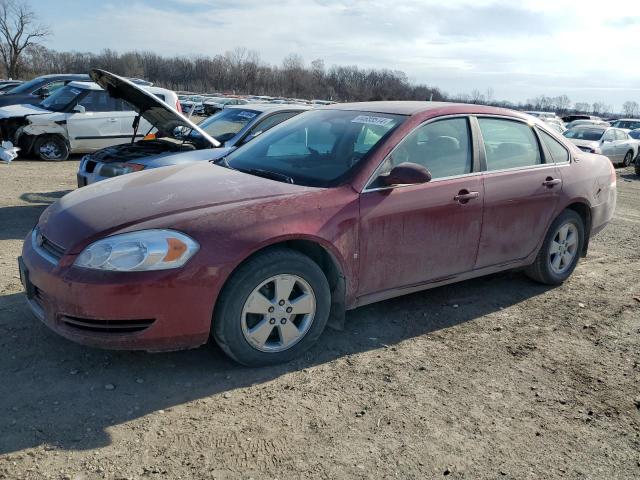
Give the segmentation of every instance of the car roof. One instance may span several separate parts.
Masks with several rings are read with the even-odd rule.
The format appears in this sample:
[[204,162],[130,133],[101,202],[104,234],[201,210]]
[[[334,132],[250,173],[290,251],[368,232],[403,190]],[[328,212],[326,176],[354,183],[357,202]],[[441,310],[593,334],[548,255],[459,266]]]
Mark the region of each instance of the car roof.
[[264,113],[278,111],[287,111],[298,110],[303,111],[312,109],[310,106],[293,104],[271,104],[249,103],[250,104],[238,105],[232,105],[225,108],[226,109],[234,109],[251,110],[258,111]]
[[620,118],[613,121],[633,121],[640,122],[640,119],[636,118]]
[[93,82],[89,81],[86,82],[82,81],[73,81],[68,84],[68,86],[89,90],[102,90],[102,88],[97,84]]
[[404,115],[410,116],[415,114],[428,112],[434,110],[438,110],[437,115],[458,114],[477,114],[500,115],[523,119],[539,120],[529,115],[509,109],[481,105],[460,103],[418,101],[376,101],[369,102],[341,103],[318,107],[317,110],[341,110],[360,111],[372,113],[382,113]]
[[90,80],[90,76],[87,74],[49,74],[45,75],[42,75],[36,78],[41,79],[75,79],[79,80],[84,79]]

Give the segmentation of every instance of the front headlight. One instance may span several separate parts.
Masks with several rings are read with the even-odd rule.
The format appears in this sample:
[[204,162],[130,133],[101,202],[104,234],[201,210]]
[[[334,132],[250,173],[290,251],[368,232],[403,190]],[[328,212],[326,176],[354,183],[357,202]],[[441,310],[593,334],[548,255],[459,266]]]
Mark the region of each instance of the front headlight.
[[85,248],[73,264],[78,267],[100,270],[118,271],[122,272],[160,270],[178,268],[184,265],[199,249],[199,244],[186,235],[176,231],[156,229],[158,230],[145,230],[115,235],[97,241]]
[[142,164],[132,163],[105,163],[100,168],[100,175],[107,177],[113,177],[122,175],[142,170],[146,167]]

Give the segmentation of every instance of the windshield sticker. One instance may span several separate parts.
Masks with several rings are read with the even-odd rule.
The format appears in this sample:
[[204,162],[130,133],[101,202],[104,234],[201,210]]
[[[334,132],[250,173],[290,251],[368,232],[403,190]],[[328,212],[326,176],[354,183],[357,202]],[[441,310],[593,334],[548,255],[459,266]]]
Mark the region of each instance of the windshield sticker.
[[69,90],[75,95],[79,95],[81,92],[81,90],[73,89],[73,88]]
[[252,112],[244,111],[240,111],[242,112],[238,113],[238,117],[250,119],[254,118],[257,114]]
[[351,120],[351,123],[357,123],[374,125],[383,126],[387,126],[394,121],[390,118],[364,115],[360,115],[355,118]]

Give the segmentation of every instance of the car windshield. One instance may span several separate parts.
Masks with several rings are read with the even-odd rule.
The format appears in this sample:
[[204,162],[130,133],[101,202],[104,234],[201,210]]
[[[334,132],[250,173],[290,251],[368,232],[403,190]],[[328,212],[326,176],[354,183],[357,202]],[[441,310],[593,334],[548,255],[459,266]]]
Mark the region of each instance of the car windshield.
[[218,141],[223,142],[230,140],[232,138],[250,122],[258,116],[260,112],[248,109],[241,109],[229,108],[220,111],[203,121],[199,126],[207,133]]
[[564,136],[571,139],[583,140],[592,141],[599,141],[605,131],[601,129],[583,128],[574,128],[576,129],[571,129],[564,132]]
[[336,110],[316,110],[303,113],[273,128],[246,145],[230,154],[226,159],[226,163],[232,168],[254,174],[268,176],[301,185],[321,187],[331,187],[341,184],[354,169],[369,153],[378,144],[400,125],[407,118],[402,115]]
[[640,120],[618,120],[612,124],[613,127],[625,129],[629,129],[631,130],[640,128]]
[[40,106],[45,109],[58,112],[63,111],[84,92],[82,89],[68,85],[57,90],[52,94],[40,103]]

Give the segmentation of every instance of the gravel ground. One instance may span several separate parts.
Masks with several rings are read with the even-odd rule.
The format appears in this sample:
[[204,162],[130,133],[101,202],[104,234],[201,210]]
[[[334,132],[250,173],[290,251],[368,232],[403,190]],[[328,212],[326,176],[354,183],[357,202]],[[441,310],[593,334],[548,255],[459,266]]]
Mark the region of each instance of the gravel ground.
[[24,237],[47,205],[74,187],[77,159],[59,164],[20,160],[0,168],[0,479],[145,479],[149,478],[240,479],[355,478],[398,479],[452,478],[479,479],[636,479],[640,476],[640,180],[629,169],[619,171],[618,209],[614,223],[593,240],[589,257],[581,262],[571,280],[558,289],[537,285],[514,271],[391,300],[349,312],[345,332],[326,331],[318,345],[299,360],[283,366],[247,370],[232,363],[215,347],[165,354],[102,351],[75,345],[53,334],[29,314],[21,292],[16,261]]

